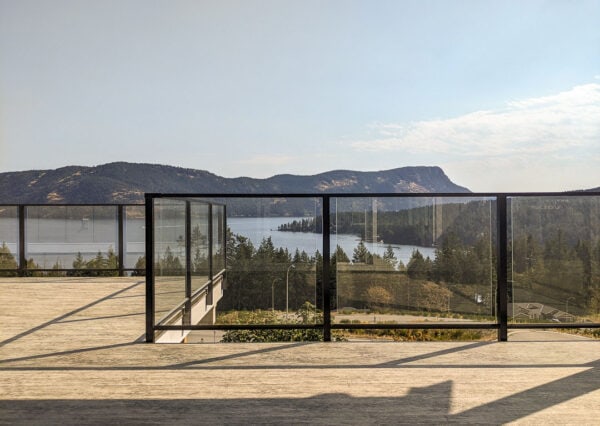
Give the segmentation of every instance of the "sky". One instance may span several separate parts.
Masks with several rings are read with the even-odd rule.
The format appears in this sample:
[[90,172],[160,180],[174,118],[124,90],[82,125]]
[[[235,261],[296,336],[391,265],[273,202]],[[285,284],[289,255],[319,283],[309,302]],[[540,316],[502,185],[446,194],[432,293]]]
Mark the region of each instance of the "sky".
[[600,1],[396,0],[392,1],[150,0],[0,0],[0,172],[56,168],[69,165],[91,166],[116,161],[163,164],[205,170],[227,177],[248,176],[262,178],[285,173],[308,175],[336,169],[375,171],[407,166],[441,166],[452,181],[475,191],[558,191],[600,187]]

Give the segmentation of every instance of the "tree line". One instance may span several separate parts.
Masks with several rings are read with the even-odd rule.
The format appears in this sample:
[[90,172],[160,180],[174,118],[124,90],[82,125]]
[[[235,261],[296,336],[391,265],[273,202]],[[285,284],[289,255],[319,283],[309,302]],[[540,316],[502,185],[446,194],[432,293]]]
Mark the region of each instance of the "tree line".
[[[70,268],[63,264],[58,260],[50,267],[48,271],[41,271],[42,267],[31,258],[26,260],[26,267],[25,276],[118,276],[118,257],[112,247],[110,247],[105,255],[100,251],[92,258],[87,260],[83,258],[82,252],[78,252]],[[0,248],[0,276],[18,276],[18,265],[15,257],[4,242]]]

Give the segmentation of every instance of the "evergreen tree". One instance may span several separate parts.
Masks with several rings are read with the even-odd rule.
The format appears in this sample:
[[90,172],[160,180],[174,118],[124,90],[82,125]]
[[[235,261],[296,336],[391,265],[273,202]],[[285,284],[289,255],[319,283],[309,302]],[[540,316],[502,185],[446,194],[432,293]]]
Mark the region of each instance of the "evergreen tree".
[[411,258],[408,263],[407,268],[407,272],[408,276],[412,279],[427,279],[431,276],[432,263],[428,256],[426,259],[425,259],[418,249],[413,251]]
[[47,272],[47,276],[52,277],[58,277],[63,276],[63,272],[59,271],[65,268],[62,267],[62,265],[58,259],[52,267],[52,271]]
[[195,275],[209,275],[209,266],[208,259],[207,255],[203,252],[199,246],[195,247],[192,263],[192,270]]
[[575,250],[577,256],[581,262],[583,279],[582,283],[585,290],[589,289],[592,285],[592,255],[589,243],[579,240],[576,245]]
[[73,269],[77,269],[80,270],[85,269],[87,265],[81,253],[82,252],[78,252],[75,259],[72,264]]
[[110,246],[107,253],[107,257],[105,265],[106,270],[107,269],[118,269],[119,261],[118,257],[115,252],[111,245]]
[[139,256],[134,266],[134,271],[132,272],[132,276],[145,276],[146,263],[146,259],[145,256]]
[[396,268],[396,265],[398,261],[396,257],[393,249],[391,245],[392,244],[388,245],[385,252],[383,256],[383,260],[388,263],[394,268]]
[[169,245],[165,250],[164,257],[159,260],[159,267],[160,275],[166,276],[170,276],[183,275],[185,270],[178,256],[174,255]]
[[333,256],[332,257],[332,261],[334,261],[342,263],[349,263],[350,261],[349,257],[347,255],[339,244],[338,244],[335,251]]
[[462,282],[462,275],[461,256],[463,249],[462,245],[456,234],[450,233],[443,238],[440,248],[436,248],[434,266],[434,276],[437,281],[441,281],[458,283]]
[[4,241],[0,249],[0,269],[16,269],[17,265],[16,261],[13,255],[8,247]]
[[373,260],[372,255],[366,247],[363,241],[361,240],[353,252],[353,257],[352,259],[353,263],[359,263],[372,264]]
[[[18,267],[17,263],[14,256],[13,256],[5,242],[3,242],[0,248],[0,270],[5,269],[9,270],[13,269],[16,271]],[[17,272],[4,271],[0,271],[0,276],[14,276]]]

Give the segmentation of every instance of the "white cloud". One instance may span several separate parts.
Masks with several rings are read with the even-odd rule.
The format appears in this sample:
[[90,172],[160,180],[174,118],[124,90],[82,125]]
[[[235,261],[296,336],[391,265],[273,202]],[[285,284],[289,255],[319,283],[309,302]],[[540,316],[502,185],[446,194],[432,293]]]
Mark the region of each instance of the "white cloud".
[[542,155],[556,153],[574,148],[583,148],[591,150],[590,154],[600,151],[600,84],[592,83],[574,87],[573,89],[554,95],[508,102],[503,109],[478,111],[453,118],[404,123],[375,124],[369,127],[377,134],[371,138],[351,142],[351,146],[358,151],[400,151],[410,154],[438,154],[465,158],[516,157],[524,159]]

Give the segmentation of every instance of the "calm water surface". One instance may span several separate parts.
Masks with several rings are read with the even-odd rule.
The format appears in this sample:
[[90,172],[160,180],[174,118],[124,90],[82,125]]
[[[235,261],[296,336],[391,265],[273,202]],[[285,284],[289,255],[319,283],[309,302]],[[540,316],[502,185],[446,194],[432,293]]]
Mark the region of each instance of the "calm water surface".
[[[227,223],[233,233],[239,234],[248,237],[255,247],[259,245],[263,239],[270,236],[275,247],[281,247],[286,248],[293,253],[297,249],[311,255],[317,251],[322,252],[322,234],[294,232],[285,232],[277,231],[278,226],[303,218],[277,217],[275,218],[228,218]],[[430,247],[421,247],[409,245],[392,245],[396,258],[407,264],[414,250],[419,250],[426,257],[434,258],[435,249]],[[333,251],[338,244],[351,259],[354,248],[359,244],[360,240],[359,236],[348,234],[332,234],[331,245]],[[364,243],[371,253],[383,256],[388,246],[384,243]]]
[[[50,268],[58,261],[65,267],[70,267],[77,253],[81,252],[85,259],[93,257],[100,251],[106,253],[110,247],[116,251],[117,231],[116,221],[104,220],[86,221],[74,220],[39,219],[27,222],[26,237],[26,256],[33,259],[43,267]],[[322,234],[294,232],[281,232],[276,230],[280,225],[302,218],[286,217],[273,217],[271,218],[228,218],[227,223],[233,233],[246,236],[257,248],[264,238],[270,237],[275,247],[287,248],[292,254],[297,250],[313,255],[317,251],[322,252]],[[144,254],[145,223],[143,219],[128,219],[125,225],[126,253],[126,267],[133,267],[138,258]],[[0,244],[6,243],[12,253],[17,253],[17,236],[18,222],[14,219],[1,218],[0,223]],[[170,223],[165,220],[157,230],[156,237],[161,239],[175,251],[178,237],[183,233],[184,226],[179,223]],[[358,236],[346,234],[333,234],[331,244],[332,251],[338,244],[350,258],[360,240]],[[435,248],[404,245],[391,245],[398,259],[407,264],[413,251],[417,249],[425,256],[434,257]],[[364,243],[373,254],[383,255],[388,245],[380,243]]]

